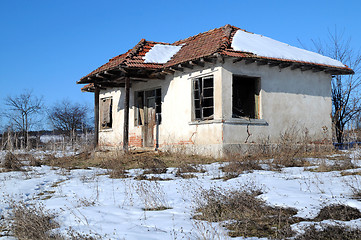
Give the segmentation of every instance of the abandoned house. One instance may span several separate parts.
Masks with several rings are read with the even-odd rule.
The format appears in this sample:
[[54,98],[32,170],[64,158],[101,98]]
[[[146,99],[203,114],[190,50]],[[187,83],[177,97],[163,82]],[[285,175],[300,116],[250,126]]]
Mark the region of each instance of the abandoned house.
[[154,148],[185,151],[196,154],[221,156],[229,152],[242,150],[265,139],[271,143],[278,141],[280,134],[288,129],[297,128],[307,132],[309,142],[330,142],[332,134],[331,111],[331,80],[333,75],[346,74],[353,74],[353,70],[336,60],[277,41],[267,37],[249,32],[230,25],[226,25],[173,43],[154,42],[142,39],[136,46],[125,53],[112,58],[107,63],[80,79],[79,84],[87,84],[81,91],[94,92],[95,98],[95,114],[96,144],[100,147],[150,147]]

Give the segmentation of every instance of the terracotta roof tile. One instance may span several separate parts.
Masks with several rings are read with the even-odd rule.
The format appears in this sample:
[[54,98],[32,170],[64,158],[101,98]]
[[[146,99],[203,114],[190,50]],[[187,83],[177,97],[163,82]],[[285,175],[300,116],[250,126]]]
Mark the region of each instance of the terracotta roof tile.
[[[354,72],[348,67],[343,68],[318,64],[290,60],[261,57],[251,53],[235,51],[231,48],[231,43],[234,35],[239,28],[229,25],[225,25],[225,26],[207,31],[185,39],[177,41],[172,44],[160,42],[147,41],[143,39],[134,47],[125,53],[110,59],[109,62],[96,69],[81,79],[78,83],[80,83],[89,77],[101,72],[123,66],[129,68],[161,69],[173,66],[185,62],[203,57],[211,56],[216,53],[219,53],[225,56],[247,58],[266,59],[287,62],[296,62],[305,64],[325,66],[335,69],[340,69],[349,73]],[[144,63],[144,57],[155,44],[164,44],[177,46],[182,45],[182,47],[166,64],[152,63]]]

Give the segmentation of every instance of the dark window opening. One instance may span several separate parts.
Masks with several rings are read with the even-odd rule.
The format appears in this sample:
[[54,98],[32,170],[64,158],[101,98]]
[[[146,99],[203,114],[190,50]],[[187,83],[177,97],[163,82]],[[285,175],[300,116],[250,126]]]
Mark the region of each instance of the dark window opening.
[[144,91],[140,92],[135,92],[136,113],[135,116],[135,125],[143,125],[144,123]]
[[193,80],[194,108],[194,119],[197,120],[208,120],[213,119],[214,115],[214,85],[213,76],[206,76],[208,77],[197,78]]
[[[141,91],[135,92],[135,108],[136,106],[135,113],[135,126],[139,126],[144,125],[145,121],[145,107],[150,107],[155,109],[156,117],[160,125],[161,121],[162,103],[161,98],[162,100],[161,88],[157,88],[159,89],[145,91]],[[150,103],[153,106],[149,106]]]
[[155,102],[156,116],[156,120],[158,123],[159,125],[161,122],[161,115],[162,109],[161,94],[161,90],[160,88],[155,90]]
[[100,102],[100,121],[101,129],[108,129],[112,128],[112,107],[113,105],[112,98],[102,98]]
[[235,118],[245,117],[255,119],[259,119],[259,78],[239,76],[233,76],[232,93],[232,117]]

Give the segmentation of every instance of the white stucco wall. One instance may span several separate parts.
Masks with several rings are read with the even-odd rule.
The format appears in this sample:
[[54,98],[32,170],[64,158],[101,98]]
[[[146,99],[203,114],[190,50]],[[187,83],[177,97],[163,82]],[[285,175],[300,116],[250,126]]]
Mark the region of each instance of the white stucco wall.
[[[235,63],[231,60],[226,59],[225,63],[218,63],[214,65],[207,64],[204,68],[198,67],[187,69],[183,72],[177,72],[173,75],[167,75],[166,80],[151,80],[147,82],[132,83],[130,94],[130,108],[129,132],[131,136],[142,136],[141,126],[134,126],[134,91],[144,91],[161,87],[162,93],[162,122],[159,128],[159,142],[161,147],[176,149],[190,149],[195,153],[218,156],[222,154],[223,145],[244,144],[248,136],[247,127],[250,134],[247,143],[257,143],[262,137],[269,137],[271,141],[276,142],[282,132],[290,128],[297,128],[301,131],[307,130],[312,141],[321,140],[325,138],[331,139],[331,76],[322,72],[303,71],[287,68],[281,69],[277,67],[259,66],[255,63],[246,65],[243,61]],[[232,119],[232,74],[256,77],[260,77],[260,109],[261,119],[248,121],[240,119]],[[214,80],[214,120],[206,122],[192,122],[192,103],[193,99],[192,86],[192,79],[213,74]],[[123,121],[124,89],[118,88],[109,90],[101,90],[100,98],[113,96],[113,128],[109,130],[101,130],[99,136],[99,144],[104,145],[121,146],[123,131]],[[323,132],[326,126],[328,132]]]
[[[223,113],[226,121],[224,127],[224,143],[244,143],[249,135],[247,132],[247,124],[227,123],[227,120],[232,119],[232,103],[231,99],[232,93],[232,74],[259,77],[261,82],[260,103],[261,120],[261,124],[249,124],[249,130],[250,136],[247,142],[259,142],[259,138],[266,137],[270,137],[270,141],[277,141],[281,133],[290,129],[295,129],[301,133],[307,131],[310,138],[314,141],[322,140],[325,138],[331,139],[331,77],[330,75],[323,72],[302,71],[299,69],[292,70],[289,68],[268,67],[267,65],[259,66],[255,63],[247,65],[243,62],[234,63],[230,61],[226,61],[223,69]],[[328,132],[323,132],[327,128]]]

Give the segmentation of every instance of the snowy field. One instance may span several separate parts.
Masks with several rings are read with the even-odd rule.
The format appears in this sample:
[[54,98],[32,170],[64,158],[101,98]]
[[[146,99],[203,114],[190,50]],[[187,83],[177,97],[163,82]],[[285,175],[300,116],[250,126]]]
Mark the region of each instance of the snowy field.
[[[170,180],[162,181],[135,180],[134,177],[142,173],[143,169],[134,169],[129,172],[130,178],[112,179],[106,174],[107,170],[94,168],[88,169],[66,170],[47,166],[35,167],[27,167],[27,171],[19,172],[0,172],[0,224],[10,217],[11,211],[9,205],[10,201],[23,201],[27,203],[43,204],[45,208],[50,210],[56,214],[56,221],[60,223],[60,232],[66,233],[70,227],[77,232],[95,234],[106,239],[199,239],[205,235],[212,239],[228,239],[226,231],[220,224],[193,220],[196,204],[195,200],[202,190],[219,187],[226,189],[239,189],[248,186],[258,186],[263,190],[263,194],[259,196],[272,206],[292,207],[298,210],[297,216],[307,218],[314,218],[323,206],[333,204],[344,204],[361,210],[361,201],[352,198],[352,188],[361,188],[361,175],[345,175],[340,173],[346,171],[313,172],[303,167],[284,168],[280,171],[274,171],[256,170],[225,181],[219,178],[224,174],[220,168],[220,162],[201,166],[207,171],[203,173],[192,173],[197,177],[186,179],[174,176],[176,169],[170,167],[165,174],[150,175]],[[152,203],[151,199],[169,208],[158,211],[146,211],[143,209],[151,207]],[[350,152],[354,164],[361,166],[360,156],[358,152]],[[353,227],[361,227],[361,219],[342,222]],[[301,231],[309,222],[302,222],[291,226],[294,230]],[[0,239],[12,239],[3,230],[0,234]],[[319,159],[308,159],[313,162],[324,161]],[[352,172],[361,170],[361,168],[346,170]],[[332,224],[332,219],[326,221]],[[4,156],[3,151],[0,156]]]

